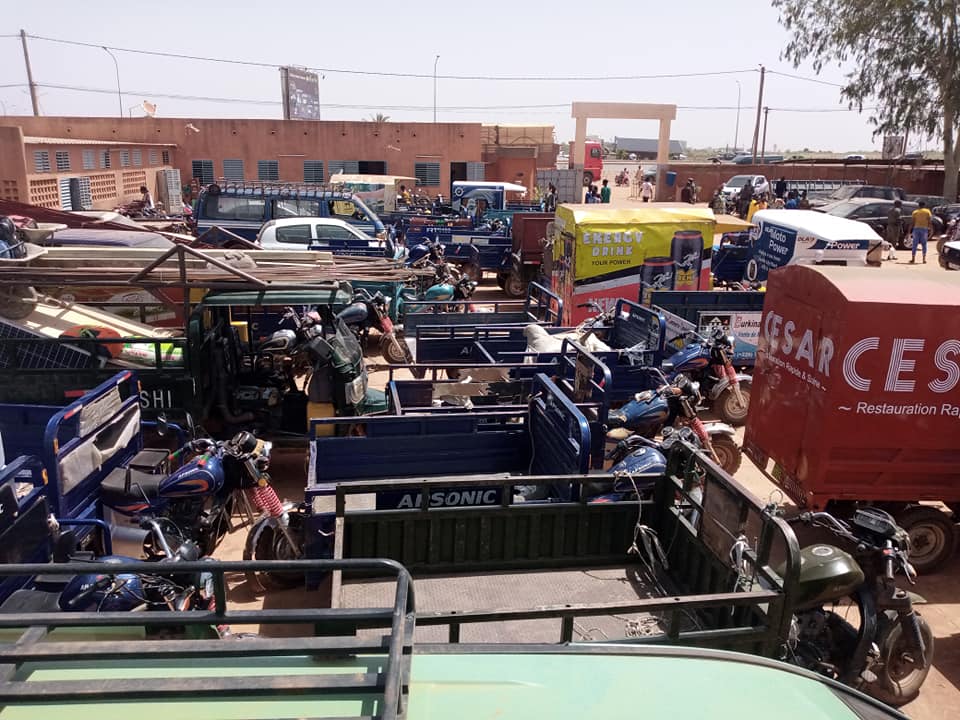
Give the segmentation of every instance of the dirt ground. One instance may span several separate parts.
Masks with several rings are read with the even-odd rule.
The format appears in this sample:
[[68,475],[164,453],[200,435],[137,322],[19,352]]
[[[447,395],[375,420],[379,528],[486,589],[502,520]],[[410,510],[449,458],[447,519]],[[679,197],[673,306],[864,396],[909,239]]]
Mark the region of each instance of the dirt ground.
[[[960,554],[951,563],[937,574],[921,578],[913,589],[929,601],[920,610],[931,626],[935,636],[934,666],[918,699],[905,707],[904,711],[917,720],[938,720],[956,717],[960,701]],[[324,592],[308,593],[301,591],[274,593],[265,599],[251,595],[239,577],[232,587],[230,598],[233,603],[253,607],[262,603],[273,607],[298,606],[304,603],[323,604]],[[273,474],[280,496],[294,500],[302,498],[303,480],[303,455],[294,454],[275,458]],[[887,275],[902,273],[945,273],[937,264],[934,246],[926,264],[909,265],[909,253],[899,251],[897,260],[885,262],[877,272],[877,281],[882,283]],[[775,492],[775,486],[745,457],[736,477],[762,502],[767,502]],[[238,559],[242,558],[245,528],[239,528],[224,540],[217,554],[221,559]],[[614,205],[629,206],[640,201],[629,199],[629,188],[612,187],[612,201]],[[494,299],[502,295],[491,279],[478,292],[478,299]],[[613,175],[625,166],[632,172],[637,163],[617,162],[611,165],[610,185],[614,186]],[[386,380],[386,372],[376,372],[371,375],[371,387],[382,387]],[[378,357],[370,357],[369,362],[380,362]],[[742,428],[738,432],[738,440],[742,442]],[[958,291],[960,291],[960,274],[958,274]]]

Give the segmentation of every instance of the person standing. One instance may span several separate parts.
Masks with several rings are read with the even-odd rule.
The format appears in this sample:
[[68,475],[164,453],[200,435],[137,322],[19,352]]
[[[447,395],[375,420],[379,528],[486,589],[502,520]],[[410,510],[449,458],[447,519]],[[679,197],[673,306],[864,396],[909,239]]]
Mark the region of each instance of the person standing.
[[902,202],[898,199],[893,204],[887,214],[884,236],[885,241],[890,244],[892,249],[896,249],[899,245],[904,233],[902,221]]
[[810,209],[811,205],[807,195],[807,191],[804,189],[798,202],[798,209]]
[[723,187],[722,185],[714,192],[711,202],[711,207],[715,215],[726,214],[726,201],[723,194]]
[[783,175],[775,184],[775,194],[776,198],[782,199],[786,196],[787,192],[787,181]]
[[918,248],[922,245],[922,253],[923,263],[927,263],[927,243],[932,222],[932,213],[925,206],[925,201],[919,200],[917,209],[913,211],[912,215],[913,227],[912,233],[913,239],[912,250],[910,263],[915,263],[915,258]]
[[752,182],[749,178],[746,183],[741,188],[738,200],[738,212],[742,218],[746,218],[749,211],[750,205],[753,199],[754,192]]
[[548,191],[545,197],[544,206],[546,212],[555,212],[557,205],[557,189],[551,182],[548,186]]
[[609,204],[611,200],[611,190],[608,179],[602,179],[602,188],[600,192],[600,202],[604,204]]
[[642,202],[651,202],[654,195],[654,188],[648,177],[645,177],[641,186],[640,193]]
[[681,188],[680,198],[681,202],[688,203],[692,203],[692,191],[690,182],[689,181]]

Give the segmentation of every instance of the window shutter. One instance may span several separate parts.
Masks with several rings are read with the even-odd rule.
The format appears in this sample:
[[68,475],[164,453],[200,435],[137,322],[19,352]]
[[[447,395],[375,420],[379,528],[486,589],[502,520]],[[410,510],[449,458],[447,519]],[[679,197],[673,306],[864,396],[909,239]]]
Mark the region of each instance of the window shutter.
[[223,177],[228,180],[240,181],[244,181],[244,167],[242,159],[223,159]]
[[279,165],[277,160],[258,160],[258,179],[262,181],[279,181]]
[[324,181],[324,165],[323,161],[315,160],[305,160],[303,164],[304,180],[305,183],[313,183],[322,184]]
[[440,163],[429,162],[423,163],[419,162],[415,164],[415,175],[419,185],[426,186],[440,186]]

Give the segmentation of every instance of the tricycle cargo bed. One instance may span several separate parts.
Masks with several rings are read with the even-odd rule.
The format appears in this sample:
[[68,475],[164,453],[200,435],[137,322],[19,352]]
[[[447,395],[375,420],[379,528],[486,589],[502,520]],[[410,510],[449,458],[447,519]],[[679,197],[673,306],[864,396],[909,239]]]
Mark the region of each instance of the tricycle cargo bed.
[[[652,502],[515,502],[505,490],[499,505],[450,508],[427,503],[412,509],[377,510],[357,502],[367,494],[408,487],[429,496],[435,488],[508,485],[517,479],[452,478],[337,484],[336,489],[335,557],[351,558],[376,553],[400,561],[418,577],[418,639],[487,642],[569,641],[631,638],[640,642],[693,643],[769,655],[786,636],[790,617],[789,592],[799,573],[798,547],[791,529],[781,520],[770,515],[733,480],[687,445],[677,444],[669,456],[667,474],[656,478]],[[388,592],[378,579],[334,572],[331,602],[344,608],[375,604]],[[589,483],[597,476],[528,477],[534,483]],[[433,623],[450,627],[439,635]],[[785,566],[783,578],[770,568]],[[731,556],[744,559],[731,564]]]
[[892,277],[880,281],[871,269],[792,266],[771,272],[763,313],[750,413],[745,436],[745,450],[762,469],[771,466],[771,474],[796,503],[818,509],[833,500],[884,501],[902,503],[924,500],[960,502],[960,281],[948,275]]

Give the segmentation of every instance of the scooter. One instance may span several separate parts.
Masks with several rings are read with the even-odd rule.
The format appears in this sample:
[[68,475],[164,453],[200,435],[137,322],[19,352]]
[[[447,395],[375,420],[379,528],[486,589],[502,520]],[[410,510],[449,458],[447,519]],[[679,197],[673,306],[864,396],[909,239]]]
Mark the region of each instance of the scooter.
[[699,385],[682,374],[674,375],[669,381],[658,369],[650,368],[651,372],[660,378],[662,384],[657,390],[638,393],[633,400],[608,414],[608,440],[619,441],[619,451],[612,459],[617,463],[630,451],[630,442],[623,443],[633,437],[651,440],[668,427],[690,427],[699,443],[719,466],[732,475],[738,470],[742,461],[742,453],[734,438],[736,430],[728,424],[717,422],[704,422],[698,415],[697,408],[700,400]]
[[[913,607],[923,599],[896,586],[895,575],[901,571],[912,585],[917,574],[909,562],[909,534],[888,513],[875,507],[862,507],[855,510],[851,521],[847,523],[825,512],[804,512],[788,521],[826,529],[849,545],[850,553],[833,545],[818,543],[801,550],[799,577],[793,598],[794,610],[788,641],[782,659],[852,686],[883,702],[896,707],[903,705],[917,696],[932,664],[934,640],[930,627]],[[778,515],[778,509],[772,505],[767,511]]]
[[687,343],[662,365],[670,380],[683,373],[700,384],[703,397],[724,421],[735,426],[744,424],[748,415],[752,376],[737,372],[731,360],[735,342],[734,338],[725,334],[722,329],[716,329],[707,338],[692,331],[685,336]]
[[[137,457],[126,467],[116,469],[102,481],[101,490],[104,518],[110,529],[114,545],[130,556],[153,558],[169,556],[167,542],[175,548],[184,542],[195,542],[203,555],[210,555],[231,526],[231,518],[236,502],[240,502],[249,517],[254,518],[254,506],[272,515],[282,514],[282,505],[270,483],[268,472],[271,443],[260,440],[249,432],[241,431],[228,441],[217,441],[207,438],[194,438],[157,464],[137,466]],[[165,543],[157,544],[156,533],[143,529],[144,520],[155,520],[163,529]],[[156,451],[145,450],[140,455],[145,458],[156,458]],[[180,459],[187,456],[191,458],[177,467]]]

